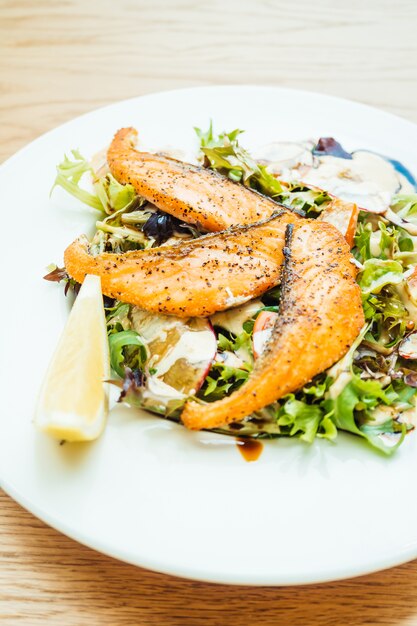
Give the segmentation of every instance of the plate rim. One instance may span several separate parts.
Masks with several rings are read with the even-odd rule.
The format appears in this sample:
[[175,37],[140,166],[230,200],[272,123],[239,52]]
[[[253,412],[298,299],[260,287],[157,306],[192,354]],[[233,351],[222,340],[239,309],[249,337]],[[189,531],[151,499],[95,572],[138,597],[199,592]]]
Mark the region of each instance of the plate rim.
[[175,568],[163,565],[158,559],[150,559],[142,558],[140,563],[121,550],[114,551],[106,543],[96,539],[94,546],[85,534],[81,532],[74,531],[60,521],[56,521],[55,517],[46,512],[11,486],[7,481],[2,480],[1,487],[6,494],[31,514],[51,528],[82,545],[106,556],[133,566],[161,574],[198,582],[222,585],[258,587],[285,587],[323,584],[352,579],[373,574],[402,565],[417,558],[417,539],[414,549],[404,551],[400,556],[393,554],[379,559],[365,569],[357,564],[341,570],[337,568],[328,568],[325,575],[319,576],[306,576],[302,578],[295,576],[278,577],[273,575],[269,576],[258,575],[258,579],[244,575],[219,575],[212,571],[189,567],[177,566]]
[[[158,559],[141,558],[139,562],[122,549],[113,550],[106,542],[95,540],[93,545],[89,536],[70,528],[63,521],[58,520],[13,486],[8,480],[0,476],[0,486],[6,494],[31,514],[55,530],[89,548],[115,559],[162,574],[214,584],[276,587],[277,586],[294,586],[327,583],[367,575],[400,565],[417,558],[417,535],[415,544],[400,552],[396,550],[375,559],[365,568],[359,565],[346,566],[341,569],[330,567],[320,574],[300,577],[293,575],[285,577],[270,574],[266,576],[258,575],[255,581],[253,575],[219,574],[213,571],[178,565],[174,567],[165,565]],[[242,89],[261,91],[271,91],[315,97],[335,103],[353,106],[359,111],[375,112],[417,130],[417,123],[383,109],[357,101],[317,91],[263,84],[238,83],[236,84],[223,84],[207,85],[149,92],[141,95],[115,101],[76,116],[48,130],[20,148],[0,164],[0,174],[17,159],[56,131],[67,127],[78,121],[92,117],[98,113],[120,105],[157,96],[168,97],[174,94],[200,91],[230,91]]]
[[417,127],[417,122],[413,122],[404,117],[381,108],[367,104],[357,100],[342,97],[313,90],[309,90],[298,88],[286,87],[264,84],[239,83],[235,84],[221,84],[186,87],[175,89],[154,91],[109,103],[76,116],[46,131],[24,145],[0,163],[0,170],[14,160],[28,149],[59,129],[64,128],[70,125],[74,122],[78,121],[121,104],[132,102],[139,99],[146,99],[155,96],[166,96],[183,92],[196,91],[226,90],[241,89],[270,90],[281,92],[304,94],[310,97],[324,98],[336,102],[353,105],[362,110],[373,111],[406,124],[413,128]]

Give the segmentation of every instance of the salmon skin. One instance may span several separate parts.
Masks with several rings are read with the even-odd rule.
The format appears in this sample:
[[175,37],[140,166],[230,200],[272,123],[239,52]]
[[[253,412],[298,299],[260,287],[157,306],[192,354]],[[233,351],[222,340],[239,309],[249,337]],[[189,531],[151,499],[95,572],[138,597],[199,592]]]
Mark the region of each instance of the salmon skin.
[[108,150],[107,157],[109,167],[112,174],[120,183],[133,185],[137,193],[163,211],[172,215],[187,223],[192,224],[211,232],[224,230],[236,224],[244,225],[253,223],[269,217],[279,209],[289,210],[267,197],[227,178],[215,171],[176,160],[160,154],[153,154],[136,150],[137,132],[134,128],[123,128],[117,132]]
[[286,226],[299,220],[297,215],[287,212],[280,212],[271,218],[249,226],[239,226],[220,233],[211,233],[193,240],[173,245],[128,252],[123,254],[104,253],[94,257],[88,253],[88,242],[86,238],[78,238],[64,252],[65,267],[69,275],[82,284],[86,273],[101,276],[102,292],[106,295],[154,312],[175,315],[179,317],[208,316],[261,295],[280,282],[284,240]]
[[364,324],[364,317],[359,286],[355,282],[356,269],[352,263],[348,245],[340,233],[330,224],[308,220],[286,226],[286,243],[284,249],[284,263],[280,312],[265,350],[257,360],[249,378],[241,387],[229,396],[219,401],[202,404],[192,401],[186,404],[181,417],[183,424],[191,429],[211,429],[242,419],[303,386],[315,376],[328,368],[337,361],[347,352]]

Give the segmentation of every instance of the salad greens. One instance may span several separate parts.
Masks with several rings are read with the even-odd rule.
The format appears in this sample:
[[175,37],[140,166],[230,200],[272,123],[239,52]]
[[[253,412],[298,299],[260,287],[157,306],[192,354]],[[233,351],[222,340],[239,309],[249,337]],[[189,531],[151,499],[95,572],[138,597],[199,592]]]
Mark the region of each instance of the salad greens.
[[243,131],[236,129],[229,133],[222,133],[216,137],[213,132],[212,121],[207,132],[203,132],[200,128],[195,128],[196,133],[200,140],[200,148],[211,168],[227,176],[235,182],[240,182],[249,187],[275,198],[282,192],[282,187],[277,178],[270,174],[265,166],[259,164],[251,157],[250,153],[240,146],[237,138]]
[[398,215],[402,219],[413,224],[417,224],[417,192],[412,194],[399,194],[394,197],[390,207],[392,211]]
[[[340,430],[354,434],[385,454],[392,454],[414,426],[417,385],[417,359],[402,357],[401,345],[415,330],[417,322],[417,302],[410,287],[410,278],[417,263],[417,193],[394,195],[390,207],[382,214],[360,211],[352,252],[358,267],[357,281],[361,289],[366,325],[355,343],[341,361],[300,389],[241,421],[218,430],[223,433],[257,437],[297,437],[310,444],[316,437],[334,441]],[[107,170],[98,171],[75,150],[58,165],[54,187],[59,186],[99,213],[95,233],[90,246],[91,255],[107,251],[121,252],[161,245],[168,241],[201,236],[202,232],[159,210],[137,194],[132,186],[119,184]],[[120,399],[133,406],[139,406],[177,420],[188,397],[180,380],[158,377],[154,356],[138,319],[136,306],[105,298],[111,364],[122,391]],[[269,171],[266,164],[258,162],[239,143],[243,131],[238,129],[216,135],[212,123],[206,131],[196,128],[202,164],[309,217],[317,217],[332,199],[327,192],[298,182],[282,182]],[[279,313],[280,289],[278,285],[257,300],[237,308],[233,323],[229,323],[228,315],[211,318],[211,327],[217,342],[217,351],[202,379],[196,380],[191,396],[205,402],[213,402],[228,395],[245,383],[254,365],[253,342],[257,319],[261,312]],[[347,159],[351,158],[338,143],[328,137],[326,144],[312,154],[329,153]],[[64,270],[54,266],[45,278],[66,281],[66,291],[72,283]],[[84,187],[85,176],[90,176],[92,183],[90,190]],[[154,319],[163,327],[164,316],[153,315]],[[169,324],[162,335],[169,336]],[[182,358],[187,366],[187,353]]]
[[249,363],[244,363],[239,367],[234,367],[218,362],[213,364],[210,371],[205,380],[202,388],[199,393],[199,397],[201,397],[206,401],[214,401],[222,399],[226,395],[230,394],[246,381],[252,368]]
[[361,288],[363,296],[367,296],[371,294],[379,294],[383,288],[388,285],[397,285],[404,281],[403,272],[403,267],[398,261],[378,258],[370,258],[365,261],[358,277],[358,282]]
[[57,167],[57,174],[51,193],[58,185],[85,204],[99,211],[103,211],[103,206],[97,195],[86,190],[80,186],[80,179],[87,173],[94,174],[92,166],[80,153],[78,150],[72,150],[73,161],[65,155],[63,160]]
[[290,394],[278,411],[278,423],[284,432],[289,436],[299,435],[301,439],[309,443],[313,441],[316,436],[334,440],[337,435],[336,425],[332,419],[332,410],[327,414],[324,408],[318,404],[311,403],[311,404],[296,398],[295,394]]
[[[91,250],[95,255],[106,251],[122,253],[130,250],[143,249],[150,247],[156,243],[160,245],[170,239],[175,233],[183,238],[192,238],[202,234],[195,228],[162,212],[138,195],[131,184],[121,185],[108,170],[99,178],[93,166],[77,150],[72,150],[73,159],[65,156],[63,161],[57,166],[57,175],[51,192],[59,186],[85,204],[100,212],[100,216],[95,223],[96,233],[91,242]],[[85,175],[89,175],[92,180],[92,188],[89,192],[83,185],[85,181]]]
[[200,140],[200,149],[204,157],[204,163],[211,168],[227,176],[233,181],[243,183],[244,185],[271,197],[276,201],[290,208],[295,209],[306,216],[317,215],[331,199],[327,192],[320,190],[313,190],[299,183],[282,183],[268,171],[266,166],[254,160],[248,151],[240,146],[238,136],[244,132],[236,129],[229,133],[221,133],[216,136],[213,131],[212,121],[206,133],[199,128],[195,128],[196,133]]
[[124,330],[109,334],[109,342],[110,360],[112,368],[120,377],[124,377],[125,367],[128,367],[133,370],[137,369],[142,370],[147,358],[147,353],[146,346],[138,333],[133,330]]

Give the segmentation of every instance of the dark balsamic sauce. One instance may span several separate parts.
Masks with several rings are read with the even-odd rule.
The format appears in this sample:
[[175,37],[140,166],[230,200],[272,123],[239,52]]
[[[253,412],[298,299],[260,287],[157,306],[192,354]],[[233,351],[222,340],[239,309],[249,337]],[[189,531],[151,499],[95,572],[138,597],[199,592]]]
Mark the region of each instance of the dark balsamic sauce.
[[243,457],[247,462],[252,462],[257,460],[260,456],[263,450],[263,444],[259,441],[255,439],[243,438],[238,438],[236,441],[237,448]]

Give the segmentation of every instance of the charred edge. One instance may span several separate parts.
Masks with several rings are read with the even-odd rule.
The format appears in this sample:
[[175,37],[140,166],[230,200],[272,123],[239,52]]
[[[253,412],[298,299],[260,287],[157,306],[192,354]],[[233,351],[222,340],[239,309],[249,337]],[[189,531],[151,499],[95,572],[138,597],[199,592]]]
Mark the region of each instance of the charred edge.
[[[219,180],[231,187],[236,187],[243,188],[244,193],[253,194],[285,210],[296,214],[301,217],[305,217],[305,213],[300,209],[293,207],[288,207],[281,202],[279,202],[272,197],[266,195],[259,191],[246,186],[240,182],[234,181],[229,178],[225,175],[210,167],[201,166],[188,163],[167,155],[162,152],[152,153],[142,152],[134,147],[138,136],[136,130],[132,129],[136,135],[133,138],[132,132],[123,136],[123,140],[128,143],[127,148],[136,154],[143,154],[157,157],[161,160],[169,164],[175,164],[181,172],[186,174],[191,172],[200,175],[205,176],[209,175],[211,178]],[[112,164],[118,161],[117,157],[108,157]],[[120,131],[117,132],[113,140],[117,139]],[[111,145],[108,154],[113,149]]]
[[283,250],[284,259],[281,283],[282,286],[281,291],[281,299],[279,312],[281,315],[289,304],[289,299],[291,287],[293,280],[292,244],[294,228],[294,224],[288,224],[286,228],[285,237],[285,244]]
[[[283,207],[283,209],[278,209],[272,213],[269,217],[263,219],[249,224],[237,225],[230,226],[229,228],[222,231],[218,231],[217,233],[209,233],[203,237],[207,238],[222,234],[244,233],[255,227],[262,226],[267,224],[278,218],[289,214],[290,212],[287,208]],[[197,241],[202,238],[199,238],[194,241]]]
[[290,250],[292,243],[293,233],[294,229],[294,225],[292,224],[288,224],[286,228],[285,237],[285,246],[283,250],[285,260],[286,258],[290,256]]
[[260,371],[266,359],[271,352],[274,345],[276,344],[286,322],[283,316],[287,309],[291,308],[290,292],[294,281],[293,270],[293,263],[291,251],[294,228],[294,224],[287,224],[285,234],[285,244],[282,250],[284,258],[281,277],[281,297],[278,316],[273,327],[270,337],[260,358],[256,361],[254,371]]
[[279,203],[280,207],[281,206],[288,211],[289,211],[305,219],[306,219],[306,212],[301,209],[294,207],[287,207],[286,205]]
[[[272,203],[304,216],[304,214],[298,209],[289,209],[275,199],[249,187],[247,187],[240,182],[234,181],[229,178],[225,175],[212,168],[188,163],[167,155],[163,152],[152,153],[140,151],[135,148],[135,143],[137,139],[137,131],[133,138],[131,133],[126,134],[123,138],[125,142],[127,139],[128,147],[136,154],[142,154],[149,155],[153,157],[157,157],[161,160],[169,164],[175,165],[184,173],[193,173],[214,179],[221,180],[231,187],[240,187],[250,194],[254,194]],[[117,137],[118,133],[116,133],[115,138]]]
[[[226,238],[238,234],[244,234],[251,230],[268,224],[274,221],[274,220],[290,213],[290,211],[284,207],[285,208],[274,211],[272,215],[259,221],[248,224],[234,225],[221,231],[207,233],[190,242],[182,244],[176,244],[173,252],[175,256],[185,255],[201,245],[214,239]],[[163,251],[164,256],[170,256],[169,250],[171,249],[171,246],[160,246],[162,247],[151,248],[152,251]],[[132,256],[138,251],[133,251]]]
[[[110,258],[120,257],[130,259],[140,258],[143,256],[149,257],[153,254],[159,254],[165,258],[181,258],[188,255],[190,252],[204,244],[213,240],[225,238],[238,234],[243,234],[257,227],[261,227],[285,215],[288,215],[289,211],[287,210],[277,210],[269,217],[254,223],[243,225],[232,226],[222,231],[211,232],[203,235],[190,242],[179,244],[175,244],[175,246],[160,246],[143,250],[136,250],[120,253],[105,252],[106,258]],[[84,240],[79,238],[81,244],[86,248],[86,252],[91,256],[88,239]],[[94,258],[102,257],[102,253]]]

